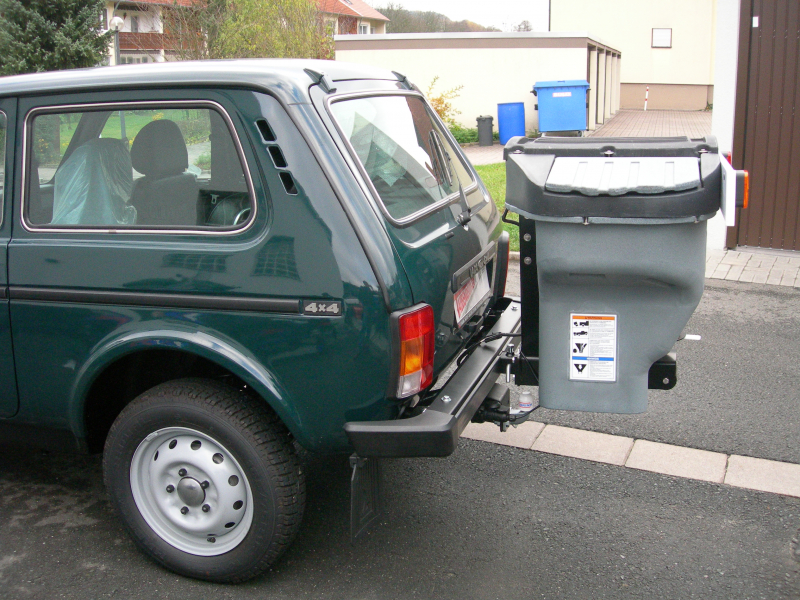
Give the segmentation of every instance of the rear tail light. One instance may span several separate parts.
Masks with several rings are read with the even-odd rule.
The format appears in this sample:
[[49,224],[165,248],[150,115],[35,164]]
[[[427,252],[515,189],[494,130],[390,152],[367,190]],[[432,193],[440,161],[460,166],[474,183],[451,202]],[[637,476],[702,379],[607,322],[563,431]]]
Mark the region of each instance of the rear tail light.
[[431,384],[433,379],[434,341],[435,330],[433,310],[431,306],[425,305],[418,309],[401,315],[398,320],[400,349],[399,356],[399,378],[397,392],[397,398],[403,398],[416,394]]

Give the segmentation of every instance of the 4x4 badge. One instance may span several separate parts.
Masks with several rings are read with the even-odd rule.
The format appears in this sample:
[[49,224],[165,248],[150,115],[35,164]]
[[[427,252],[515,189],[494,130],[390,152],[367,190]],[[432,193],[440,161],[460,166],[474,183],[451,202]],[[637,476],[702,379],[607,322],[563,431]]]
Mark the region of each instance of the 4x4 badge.
[[302,313],[306,315],[323,316],[338,316],[342,314],[342,301],[337,301],[302,300]]

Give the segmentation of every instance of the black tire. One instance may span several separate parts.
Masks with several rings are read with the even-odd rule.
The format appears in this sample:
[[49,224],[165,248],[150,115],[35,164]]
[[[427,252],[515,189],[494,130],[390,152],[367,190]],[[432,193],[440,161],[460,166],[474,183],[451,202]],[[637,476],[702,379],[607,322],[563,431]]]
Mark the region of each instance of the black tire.
[[[214,380],[184,379],[164,383],[145,392],[126,407],[114,422],[106,441],[103,460],[104,480],[113,504],[131,536],[144,553],[163,566],[182,575],[222,583],[238,583],[257,576],[274,563],[294,540],[301,522],[305,501],[305,480],[288,431],[273,411],[262,401]],[[189,528],[212,527],[211,517],[226,519],[224,511],[236,515],[231,522],[246,514],[238,524],[227,523],[231,529],[200,533]],[[188,521],[184,524],[175,510],[179,504],[188,504],[179,509]],[[241,499],[230,506],[231,494],[242,494]],[[217,472],[217,456],[227,471]],[[219,555],[200,555],[200,553],[225,551]],[[163,491],[158,482],[170,482]],[[206,460],[212,451],[213,462]],[[178,482],[176,490],[170,478]]]

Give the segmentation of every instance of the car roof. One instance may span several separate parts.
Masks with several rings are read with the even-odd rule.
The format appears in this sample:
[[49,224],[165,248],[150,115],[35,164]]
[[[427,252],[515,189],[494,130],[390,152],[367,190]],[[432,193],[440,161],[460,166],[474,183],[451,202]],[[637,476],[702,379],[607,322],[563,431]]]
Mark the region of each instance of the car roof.
[[359,64],[322,60],[286,59],[237,59],[233,60],[175,61],[56,71],[0,77],[0,96],[18,96],[44,93],[113,90],[123,88],[206,86],[242,86],[268,89],[288,103],[308,103],[308,88],[315,82],[305,69],[324,74],[328,82],[371,79],[396,81],[400,78],[391,71]]

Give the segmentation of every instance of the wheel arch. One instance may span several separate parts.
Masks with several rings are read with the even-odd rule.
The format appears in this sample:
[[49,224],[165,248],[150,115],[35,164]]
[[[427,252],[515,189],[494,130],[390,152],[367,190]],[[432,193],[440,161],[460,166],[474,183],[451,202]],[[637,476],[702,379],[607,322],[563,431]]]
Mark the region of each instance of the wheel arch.
[[[111,340],[107,340],[98,345],[76,375],[70,394],[69,421],[73,434],[85,442],[91,452],[101,451],[109,427],[121,410],[140,393],[162,382],[184,377],[229,378],[233,385],[244,385],[271,407],[296,438],[303,444],[300,417],[289,400],[287,392],[272,372],[247,351],[231,342],[204,332],[172,330],[130,332]],[[109,388],[118,384],[123,387],[120,394],[109,393]]]

